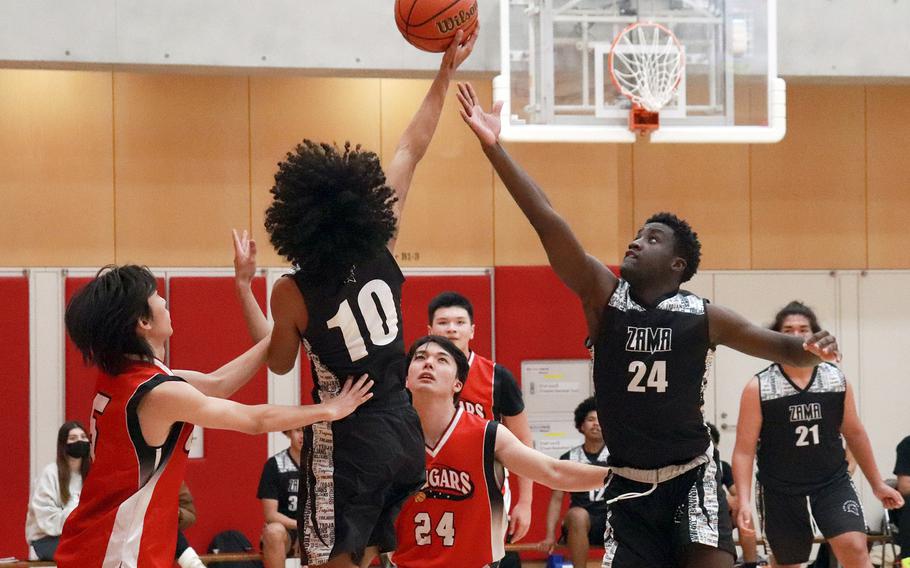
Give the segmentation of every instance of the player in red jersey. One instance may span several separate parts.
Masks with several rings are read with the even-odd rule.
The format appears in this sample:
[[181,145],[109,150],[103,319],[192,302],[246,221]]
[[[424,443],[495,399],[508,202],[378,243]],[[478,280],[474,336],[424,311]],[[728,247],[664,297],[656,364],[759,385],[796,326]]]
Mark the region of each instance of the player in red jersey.
[[[474,352],[469,346],[474,337],[475,328],[473,307],[469,299],[456,292],[446,291],[433,298],[428,307],[428,333],[445,337],[453,342],[468,358],[469,368],[468,379],[460,395],[459,404],[467,411],[486,419],[499,421],[527,446],[533,447],[533,440],[529,425],[520,387],[511,372],[505,367]],[[533,484],[529,479],[518,478],[519,497],[510,513],[508,534],[511,542],[517,542],[525,536],[530,528],[533,491]],[[506,485],[506,509],[509,509],[510,496],[508,478]]]
[[264,363],[269,341],[265,340],[209,375],[194,371],[171,371],[163,364],[165,344],[173,331],[165,300],[157,292],[156,279],[147,268],[131,265],[106,267],[73,297],[66,311],[66,329],[87,362],[99,368],[90,427],[92,474],[85,480],[79,504],[65,524],[55,559],[59,568],[169,568],[174,562],[178,516],[178,493],[184,473],[193,424],[254,434],[298,428],[317,421],[342,419],[370,397],[371,382],[364,376],[355,383],[349,380],[340,396],[320,404],[303,407],[263,405],[247,406],[225,399],[244,385]]
[[467,357],[451,342],[440,336],[428,336],[416,341],[410,348],[407,381],[414,405],[420,417],[426,442],[427,483],[417,494],[408,498],[397,520],[398,548],[392,559],[399,568],[478,568],[497,565],[504,553],[505,519],[502,498],[502,467],[507,467],[518,474],[550,487],[566,491],[585,491],[602,487],[609,469],[554,459],[527,447],[506,428],[467,412],[458,406],[458,397],[468,377]]

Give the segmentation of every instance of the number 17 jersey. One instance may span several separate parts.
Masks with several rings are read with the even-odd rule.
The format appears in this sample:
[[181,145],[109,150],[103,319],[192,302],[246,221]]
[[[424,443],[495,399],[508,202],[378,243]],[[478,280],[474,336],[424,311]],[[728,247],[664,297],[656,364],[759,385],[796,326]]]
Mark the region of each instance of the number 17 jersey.
[[382,253],[353,267],[343,283],[305,283],[296,273],[293,277],[304,298],[308,314],[308,324],[301,337],[314,371],[315,389],[330,393],[337,393],[348,376],[358,377],[366,372],[375,383],[373,390],[373,403],[404,389],[405,355],[401,321],[401,293],[404,277],[390,252],[384,248]]
[[659,299],[654,306],[648,306],[634,297],[627,281],[620,280],[603,313],[599,333],[592,346],[594,384],[599,418],[612,466],[645,469],[657,469],[668,465],[685,463],[705,453],[711,441],[702,412],[704,401],[703,393],[714,351],[708,336],[707,300],[681,290]]

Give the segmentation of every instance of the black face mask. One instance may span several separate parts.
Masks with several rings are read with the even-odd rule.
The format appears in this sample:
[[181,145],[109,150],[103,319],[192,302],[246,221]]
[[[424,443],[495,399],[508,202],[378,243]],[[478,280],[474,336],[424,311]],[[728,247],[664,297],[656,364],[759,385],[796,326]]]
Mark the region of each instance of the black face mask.
[[89,455],[90,447],[90,443],[87,441],[77,441],[66,444],[66,454],[71,457],[76,458],[84,458]]

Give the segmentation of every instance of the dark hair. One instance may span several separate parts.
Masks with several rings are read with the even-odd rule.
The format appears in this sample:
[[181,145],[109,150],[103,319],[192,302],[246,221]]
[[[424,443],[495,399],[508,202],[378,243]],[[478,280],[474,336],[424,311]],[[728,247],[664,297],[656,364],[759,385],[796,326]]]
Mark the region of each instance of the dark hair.
[[596,411],[596,404],[595,397],[592,396],[585,399],[575,408],[574,413],[575,427],[579,430],[591,411]]
[[473,323],[474,317],[473,307],[469,299],[458,292],[450,291],[446,291],[439,294],[430,301],[428,308],[428,321],[431,326],[434,319],[435,313],[438,309],[450,307],[459,307],[465,309],[468,314],[471,323]]
[[394,190],[387,184],[378,155],[345,142],[343,150],[334,145],[316,143],[306,139],[280,164],[271,193],[274,199],[266,211],[265,227],[276,250],[296,267],[299,277],[306,283],[327,282],[341,284],[355,265],[381,253],[395,233],[397,222],[393,207],[397,199]]
[[680,282],[685,282],[691,279],[697,272],[701,255],[701,245],[697,233],[693,231],[689,223],[681,219],[674,214],[662,211],[651,216],[645,223],[661,223],[671,228],[675,237],[675,253],[686,261],[686,268],[682,274]]
[[771,330],[779,332],[782,330],[784,319],[789,316],[794,315],[804,316],[809,322],[811,330],[814,334],[821,330],[817,317],[813,310],[799,301],[791,301],[775,315],[774,321],[770,327]]
[[720,436],[719,431],[713,423],[707,422],[706,421],[706,425],[710,433],[711,438],[716,449],[719,444]]
[[[406,367],[409,367],[418,350],[425,345],[432,343],[436,344],[445,350],[454,360],[456,364],[456,377],[465,386],[470,368],[467,358],[464,354],[456,345],[446,338],[438,335],[428,335],[420,338],[413,342],[409,349],[406,359]],[[460,392],[454,393],[454,402],[456,405],[460,397]]]
[[[85,429],[81,423],[77,421],[70,421],[63,424],[58,431],[56,457],[56,463],[58,472],[61,503],[65,505],[71,498],[69,488],[71,473],[67,458],[66,449],[67,441],[70,431],[76,428],[80,429],[87,433]],[[88,456],[82,459],[80,467],[80,472],[83,482],[88,474],[91,464],[91,460]]]
[[126,355],[134,355],[147,359],[154,359],[154,353],[147,341],[136,333],[136,324],[140,318],[151,318],[148,299],[157,289],[157,284],[154,276],[147,267],[132,265],[109,265],[99,270],[94,279],[76,293],[68,304],[65,315],[65,325],[70,337],[82,354],[84,363],[97,366],[109,375],[120,375],[127,363]]

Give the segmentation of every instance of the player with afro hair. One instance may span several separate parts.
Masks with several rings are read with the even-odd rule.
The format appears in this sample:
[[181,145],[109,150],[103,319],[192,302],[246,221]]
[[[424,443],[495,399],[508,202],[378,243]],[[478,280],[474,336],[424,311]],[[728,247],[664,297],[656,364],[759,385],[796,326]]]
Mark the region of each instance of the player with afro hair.
[[384,169],[377,154],[347,143],[342,147],[305,140],[280,163],[265,220],[272,244],[293,266],[293,272],[275,282],[270,299],[274,325],[269,324],[251,292],[251,282],[256,271],[255,244],[246,234],[234,234],[236,283],[250,332],[256,340],[271,334],[267,363],[272,371],[282,375],[295,367],[301,343],[305,347],[313,372],[315,401],[335,398],[346,377],[368,375],[374,382],[372,401],[343,424],[318,423],[305,429],[299,489],[298,525],[302,565],[349,568],[368,565],[377,552],[391,552],[396,548],[394,521],[406,497],[421,487],[425,478],[424,443],[420,422],[405,388],[406,363],[401,320],[401,291],[404,278],[393,256],[399,219],[417,164],[425,154],[435,132],[453,73],[472,51],[477,32],[466,38],[460,30],[444,55],[438,73],[422,103],[402,135],[390,163]]

